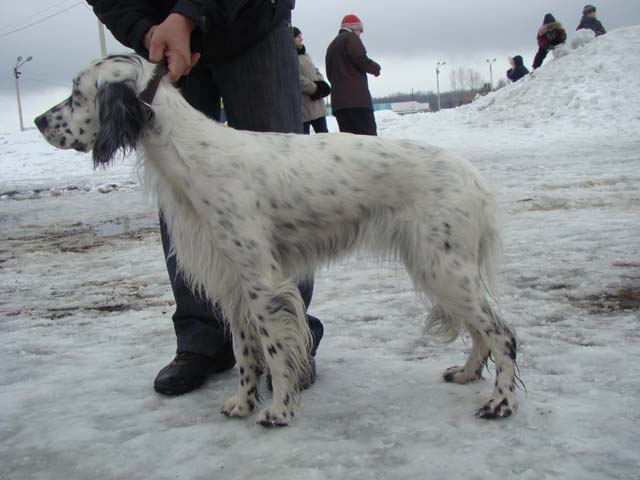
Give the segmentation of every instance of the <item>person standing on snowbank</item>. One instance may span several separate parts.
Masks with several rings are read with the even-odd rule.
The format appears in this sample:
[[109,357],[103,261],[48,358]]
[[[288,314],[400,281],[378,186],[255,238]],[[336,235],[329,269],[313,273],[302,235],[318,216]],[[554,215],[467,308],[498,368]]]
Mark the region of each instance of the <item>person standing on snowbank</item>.
[[606,33],[606,31],[602,24],[596,17],[596,7],[592,5],[586,5],[583,10],[583,15],[581,20],[576,30],[584,29],[588,29],[594,31],[596,37],[602,35]]
[[377,128],[373,111],[372,99],[368,86],[367,73],[376,76],[380,75],[381,68],[379,64],[369,58],[360,37],[363,32],[363,25],[360,19],[355,15],[350,14],[343,18],[338,35],[328,47],[325,60],[328,79],[332,86],[331,104],[333,113],[337,120],[341,132],[377,136]]
[[298,53],[301,102],[303,121],[303,130],[305,134],[309,134],[312,126],[315,133],[328,133],[326,118],[328,112],[322,99],[331,93],[331,88],[324,80],[323,76],[314,64],[310,56],[306,53],[306,49],[303,43],[302,33],[297,27],[293,27],[294,42]]
[[565,42],[567,38],[566,32],[561,23],[557,21],[553,15],[549,13],[547,13],[544,18],[543,25],[539,30],[537,36],[537,41],[539,48],[536,54],[532,65],[534,70],[541,66],[549,51],[554,49]]
[[524,64],[522,56],[518,55],[509,58],[509,60],[511,67],[506,73],[507,78],[512,82],[516,82],[517,81],[529,73],[529,71]]

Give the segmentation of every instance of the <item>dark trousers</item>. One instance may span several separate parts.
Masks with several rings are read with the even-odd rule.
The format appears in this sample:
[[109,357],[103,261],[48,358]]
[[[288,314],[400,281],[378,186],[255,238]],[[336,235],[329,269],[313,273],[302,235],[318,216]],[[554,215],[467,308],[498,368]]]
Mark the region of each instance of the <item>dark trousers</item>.
[[377,128],[373,110],[370,108],[348,108],[335,111],[333,113],[337,120],[340,132],[343,132],[356,134],[377,136]]
[[309,135],[310,133],[310,128],[313,127],[315,133],[328,133],[328,129],[326,119],[326,117],[322,117],[303,123],[303,133]]
[[[224,63],[205,65],[197,65],[183,81],[182,90],[184,96],[190,104],[210,117],[218,121],[220,112],[220,100],[224,100],[224,109],[230,126],[237,129],[267,132],[301,133],[302,123],[298,77],[298,59],[291,37],[291,28],[288,23],[284,23],[262,41],[240,56]],[[233,354],[230,333],[225,331],[222,312],[191,291],[176,268],[176,257],[167,257],[172,245],[161,214],[161,233],[168,271],[176,303],[176,310],[173,317],[178,353],[187,351],[211,356],[221,353]],[[309,325],[314,338],[313,355],[323,334],[323,326],[317,318],[308,315]],[[309,306],[313,292],[313,276],[298,284],[305,307]]]

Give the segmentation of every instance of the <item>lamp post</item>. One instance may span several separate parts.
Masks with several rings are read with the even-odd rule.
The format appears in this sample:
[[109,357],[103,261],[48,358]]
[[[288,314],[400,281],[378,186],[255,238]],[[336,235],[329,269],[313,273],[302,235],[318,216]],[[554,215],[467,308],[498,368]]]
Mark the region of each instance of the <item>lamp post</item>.
[[441,108],[440,95],[439,82],[439,78],[440,68],[445,65],[446,65],[446,62],[437,62],[436,72],[437,86],[437,92],[438,108],[438,112]]
[[493,91],[493,82],[492,69],[492,65],[496,60],[496,58],[492,58],[494,59],[486,59],[487,64],[488,62],[490,73],[490,83],[491,91]]
[[21,105],[19,85],[19,77],[21,74],[19,68],[26,63],[31,61],[33,57],[31,56],[24,60],[22,56],[18,56],[17,59],[16,65],[14,68],[14,73],[16,89],[17,100],[19,117],[20,129],[22,132],[24,129],[22,111]]

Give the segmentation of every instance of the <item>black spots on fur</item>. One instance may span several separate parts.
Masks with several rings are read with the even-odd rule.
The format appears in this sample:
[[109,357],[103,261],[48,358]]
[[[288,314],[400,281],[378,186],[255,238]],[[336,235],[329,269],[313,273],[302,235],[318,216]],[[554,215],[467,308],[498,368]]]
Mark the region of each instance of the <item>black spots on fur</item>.
[[259,200],[257,200],[256,203],[256,209],[259,210],[260,210],[261,206],[261,204]]
[[449,223],[445,222],[443,223],[444,233],[448,236],[452,235],[451,234],[451,226]]
[[505,343],[506,348],[507,348],[506,354],[508,355],[511,360],[515,361],[516,359],[516,354],[517,346],[515,337],[512,336],[510,340]]
[[242,379],[240,380],[240,384],[242,387],[246,384],[245,383],[244,379]]
[[445,382],[452,383],[454,380],[455,376],[453,372],[446,372],[443,374],[443,378]]
[[60,147],[64,147],[66,144],[66,138],[64,137],[62,137],[59,142]]
[[73,140],[75,141],[69,146],[72,148],[76,150],[76,151],[83,152],[86,150],[86,145],[81,142],[77,140]]
[[268,332],[264,326],[261,326],[259,330],[260,333],[263,337],[268,338],[269,338],[269,336]]
[[247,400],[247,403],[250,411],[253,411],[255,407],[255,403],[251,400]]
[[247,392],[247,395],[255,395],[257,392],[255,386],[251,387]]
[[245,371],[243,367],[240,367],[240,375],[244,375],[244,371]]
[[241,339],[244,340],[246,339],[246,335],[244,331],[245,330],[241,330],[240,335]]
[[288,406],[290,402],[290,395],[288,394],[286,394],[284,399],[283,402],[285,406]]
[[291,231],[295,231],[297,230],[297,226],[292,222],[283,222],[281,225],[283,228]]
[[334,162],[339,163],[341,163],[343,160],[342,156],[341,156],[338,154],[334,154],[332,158]]
[[209,200],[205,198],[203,198],[203,203],[208,206],[212,205],[211,204]]
[[276,210],[278,209],[278,205],[275,200],[271,199],[269,202],[272,209]]
[[277,354],[277,350],[275,346],[274,345],[270,345],[267,350],[270,356],[273,357]]
[[451,250],[451,245],[449,241],[445,241],[444,244],[444,250],[448,252],[449,251]]
[[243,244],[237,239],[233,239],[233,243],[237,246],[241,248],[243,247]]
[[284,308],[284,301],[282,297],[278,296],[274,296],[270,301],[267,307],[267,310],[269,314],[274,315]]
[[264,316],[260,314],[258,314],[257,317],[260,322],[264,322],[265,320]]
[[73,135],[72,131],[68,128],[67,128],[63,131],[69,135]]
[[89,124],[91,123],[91,119],[90,118],[86,120],[85,119],[85,124]]
[[79,134],[82,135],[86,132],[85,131],[83,128],[79,128]]
[[219,225],[226,230],[231,231],[235,230],[234,229],[233,223],[229,220],[225,218],[221,218],[218,222]]
[[249,350],[247,346],[245,346],[242,353],[243,355],[243,356],[247,357],[249,354]]

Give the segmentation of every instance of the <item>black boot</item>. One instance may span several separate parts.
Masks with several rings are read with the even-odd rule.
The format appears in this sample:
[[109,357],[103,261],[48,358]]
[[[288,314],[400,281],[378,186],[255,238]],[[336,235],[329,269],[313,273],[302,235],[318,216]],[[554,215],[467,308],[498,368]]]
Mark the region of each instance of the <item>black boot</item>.
[[172,362],[160,370],[154,382],[154,388],[156,392],[166,395],[179,395],[187,393],[198,388],[213,374],[222,372],[231,369],[235,364],[235,358],[231,352],[222,353],[214,357],[210,357],[196,353],[186,352],[182,352],[177,354]]

